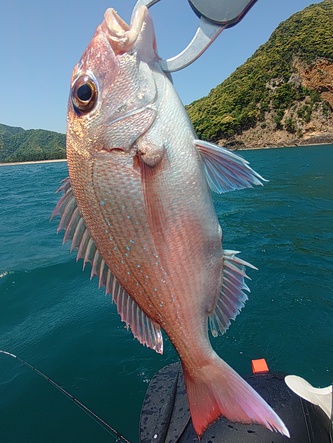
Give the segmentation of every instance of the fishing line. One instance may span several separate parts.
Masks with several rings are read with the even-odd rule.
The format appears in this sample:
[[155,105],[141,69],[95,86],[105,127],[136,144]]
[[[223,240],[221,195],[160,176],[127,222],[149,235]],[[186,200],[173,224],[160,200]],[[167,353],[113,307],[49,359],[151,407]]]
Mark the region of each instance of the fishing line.
[[3,350],[0,350],[0,354],[4,354],[17,360],[39,375],[57,389],[64,395],[71,400],[82,410],[90,417],[102,427],[118,441],[122,441],[126,443],[130,443],[130,441],[128,440],[116,430],[107,423],[87,407],[63,388],[31,364],[19,357],[13,354]]

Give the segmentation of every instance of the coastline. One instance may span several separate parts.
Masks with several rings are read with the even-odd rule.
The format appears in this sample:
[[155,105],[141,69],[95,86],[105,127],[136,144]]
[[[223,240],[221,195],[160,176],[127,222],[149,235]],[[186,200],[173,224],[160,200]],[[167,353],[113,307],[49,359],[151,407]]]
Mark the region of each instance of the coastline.
[[331,132],[326,132],[313,134],[305,138],[299,139],[284,139],[274,140],[262,138],[258,141],[253,141],[253,137],[252,139],[250,133],[248,137],[244,133],[241,137],[237,137],[231,140],[221,139],[217,141],[218,146],[223,146],[231,150],[248,150],[265,149],[288,148],[312,146],[333,145],[333,131]]
[[256,150],[277,149],[282,148],[280,149],[288,148],[293,149],[291,148],[307,147],[314,146],[312,147],[319,146],[329,146],[333,145],[333,140],[332,143],[320,143],[302,144],[282,145],[270,146],[272,145],[266,146],[254,147],[254,146],[243,148],[239,147],[234,149],[227,147],[228,149],[232,150],[241,151]]
[[46,160],[34,161],[18,162],[0,163],[0,167],[3,166],[9,166],[20,165],[35,164],[50,163],[63,162],[67,162],[67,159],[55,159],[51,160]]
[[[218,145],[224,147],[231,151],[242,151],[259,150],[263,149],[264,150],[271,149],[296,148],[300,147],[317,146],[322,146],[333,145],[333,140],[332,143],[327,142],[321,143],[315,143],[293,144],[279,145],[253,146],[243,147],[240,145],[236,147],[232,146]],[[61,162],[67,162],[67,158],[63,159],[58,159],[46,160],[34,161],[18,162],[0,163],[0,167],[5,166],[25,165],[32,164],[54,163]]]

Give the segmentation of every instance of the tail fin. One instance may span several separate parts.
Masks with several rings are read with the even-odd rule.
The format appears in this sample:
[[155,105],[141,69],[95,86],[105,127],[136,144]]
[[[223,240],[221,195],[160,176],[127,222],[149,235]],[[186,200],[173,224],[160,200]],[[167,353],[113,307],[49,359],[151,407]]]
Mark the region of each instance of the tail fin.
[[216,355],[209,363],[190,375],[184,367],[184,375],[193,426],[199,438],[200,438],[208,426],[217,420],[221,415],[232,421],[248,424],[253,423],[260,424],[273,431],[277,431],[289,437],[289,433],[284,424],[278,416],[250,385],[243,380],[235,371]]

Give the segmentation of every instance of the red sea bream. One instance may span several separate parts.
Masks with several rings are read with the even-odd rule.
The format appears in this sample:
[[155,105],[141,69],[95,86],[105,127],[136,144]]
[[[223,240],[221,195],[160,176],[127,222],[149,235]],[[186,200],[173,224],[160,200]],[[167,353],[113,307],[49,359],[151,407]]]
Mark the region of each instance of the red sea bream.
[[237,257],[237,252],[222,249],[222,232],[212,202],[210,189],[219,193],[261,184],[262,178],[241,158],[223,148],[198,140],[183,105],[175,92],[170,77],[161,70],[157,53],[153,26],[147,7],[141,6],[135,10],[130,27],[112,9],[108,9],[102,22],[72,74],[67,120],[67,155],[69,175],[60,188],[64,193],[53,214],[62,216],[58,229],[66,229],[64,240],[72,239],[72,249],[78,248],[78,257],[92,264],[92,273],[112,296],[121,318],[140,342],[158,352],[163,353],[162,327],[175,347],[182,363],[192,421],[198,436],[221,415],[233,421],[261,424],[288,436],[288,432],[280,419],[258,394],[214,352],[209,341],[208,324],[214,336],[227,329],[246,301],[245,267],[250,265]]

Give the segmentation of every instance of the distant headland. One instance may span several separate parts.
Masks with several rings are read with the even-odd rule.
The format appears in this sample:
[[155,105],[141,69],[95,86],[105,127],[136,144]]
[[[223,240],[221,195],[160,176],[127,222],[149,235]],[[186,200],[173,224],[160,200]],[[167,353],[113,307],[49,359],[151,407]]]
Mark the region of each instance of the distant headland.
[[25,130],[20,127],[14,127],[0,124],[0,163],[7,163],[26,162],[52,160],[66,159],[66,148],[65,135],[60,133],[39,129],[35,129]]
[[325,0],[319,3],[314,4],[295,14],[280,24],[272,34],[268,42],[262,45],[243,65],[238,68],[222,83],[215,88],[205,97],[194,102],[186,107],[199,138],[209,140],[232,149],[236,149],[323,144],[333,144],[333,34],[332,30],[333,0]]

